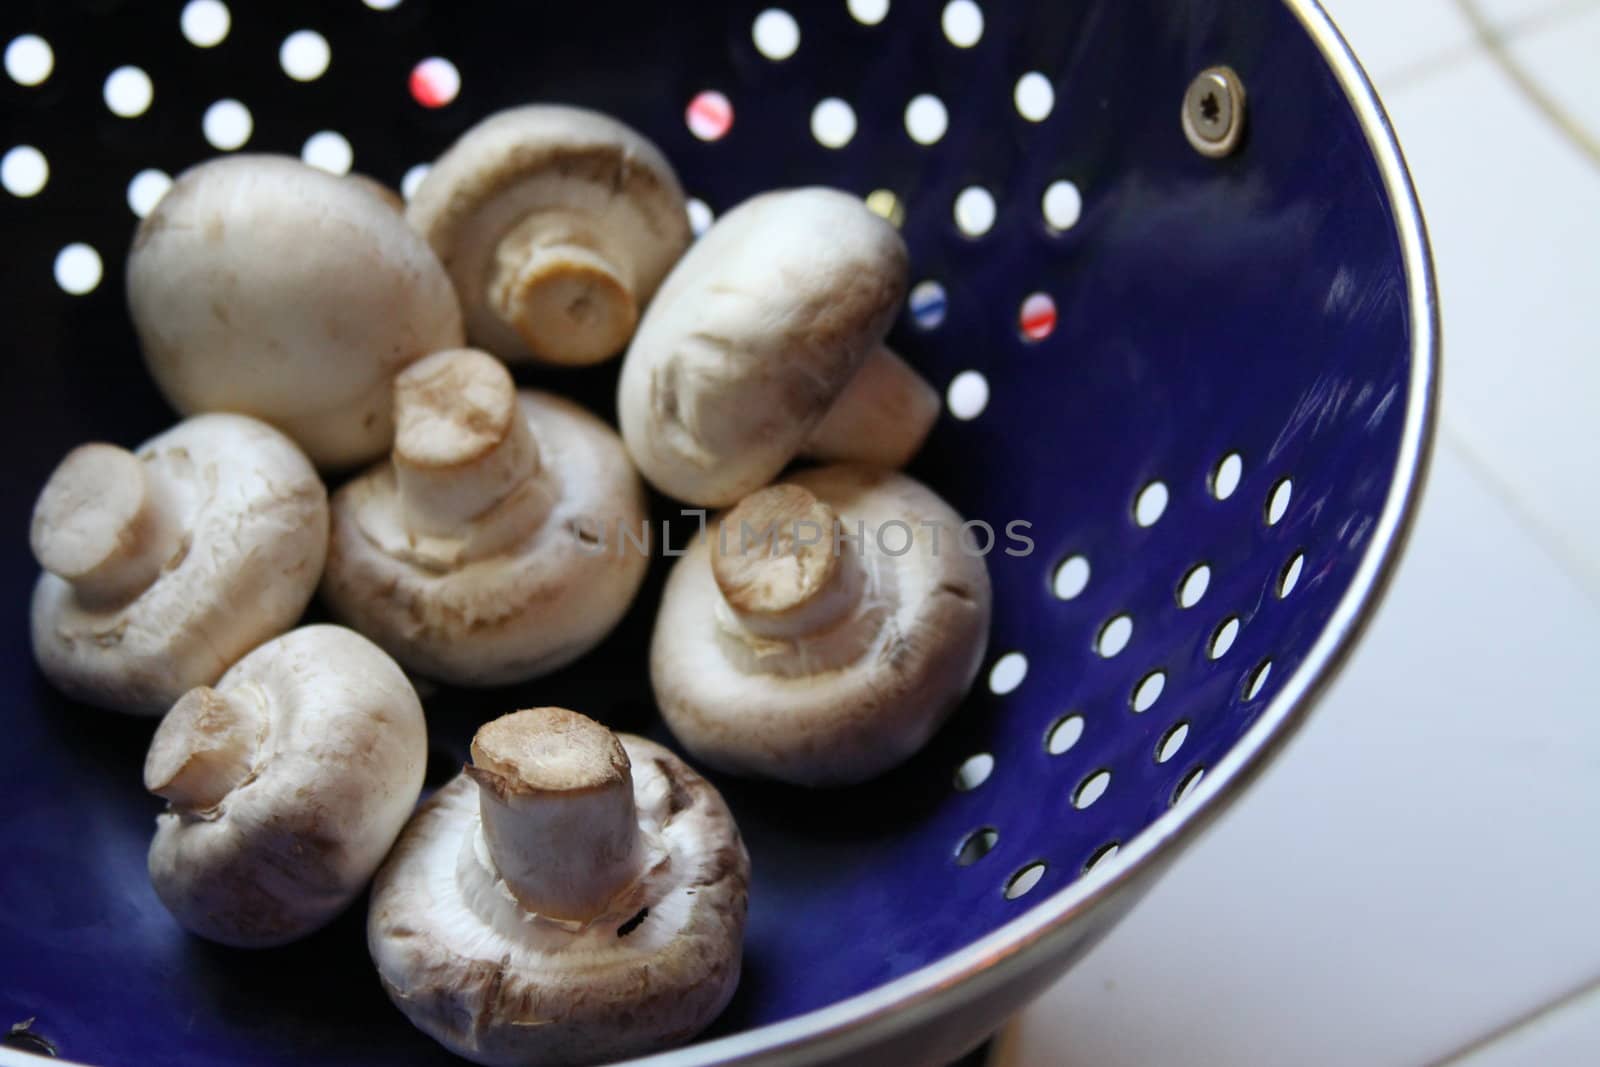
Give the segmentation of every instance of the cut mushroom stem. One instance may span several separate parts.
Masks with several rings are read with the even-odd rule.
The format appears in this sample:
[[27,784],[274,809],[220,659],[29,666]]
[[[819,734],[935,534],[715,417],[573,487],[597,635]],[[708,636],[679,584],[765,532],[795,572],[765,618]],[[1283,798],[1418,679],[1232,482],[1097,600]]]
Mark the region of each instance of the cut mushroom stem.
[[844,533],[834,509],[803,487],[790,484],[769,487],[748,496],[723,518],[712,558],[713,575],[725,602],[745,629],[755,636],[772,640],[792,640],[825,631],[849,615],[859,603],[866,582],[861,557]]
[[267,710],[260,693],[250,686],[223,692],[204,686],[189,691],[174,705],[154,737],[143,768],[146,789],[168,801],[174,811],[187,815],[212,810],[254,773],[257,753],[266,728]]
[[634,265],[625,248],[609,246],[599,235],[556,213],[533,215],[508,232],[497,247],[489,287],[490,304],[501,319],[518,334],[532,352],[561,353],[561,362],[585,364],[601,361],[622,349],[632,336],[638,319]]
[[585,923],[605,914],[641,878],[644,857],[629,758],[614,734],[591,719],[557,707],[518,711],[483,726],[474,737],[467,774],[478,784],[483,834],[494,867],[523,908],[549,919]]
[[31,529],[31,546],[42,568],[70,583],[80,600],[91,603],[115,603],[133,598],[150,586],[181,546],[181,536],[163,485],[132,452],[108,444],[88,444],[73,450],[54,471],[35,507]]
[[802,453],[812,458],[827,461],[846,460],[889,468],[903,467],[920,450],[940,412],[940,395],[914,368],[887,347],[880,345],[869,355],[860,370],[850,380],[806,441]]
[[504,504],[512,514],[506,516],[509,537],[526,533],[543,519],[546,498],[530,489],[541,468],[539,449],[520,407],[514,382],[506,368],[491,356],[475,350],[459,349],[434,354],[409,368],[396,379],[395,412],[397,431],[393,459],[399,491],[408,527],[418,534],[443,537],[457,535],[462,528]]

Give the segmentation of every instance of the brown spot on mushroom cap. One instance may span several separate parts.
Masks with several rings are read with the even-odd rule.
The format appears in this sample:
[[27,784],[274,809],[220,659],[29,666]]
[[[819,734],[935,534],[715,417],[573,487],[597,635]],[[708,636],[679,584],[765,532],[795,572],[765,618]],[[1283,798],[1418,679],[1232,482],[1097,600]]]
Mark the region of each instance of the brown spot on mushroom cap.
[[465,769],[482,787],[491,788],[500,794],[575,793],[606,789],[628,779],[631,770],[628,757],[614,734],[599,723],[564,708],[544,707],[518,711],[487,723],[476,732],[470,748],[474,764]]
[[801,486],[787,484],[768,487],[746,497],[722,519],[717,542],[711,556],[714,577],[725,599],[737,610],[777,617],[800,609],[824,592],[839,566],[839,556],[833,551],[837,516],[832,508]]
[[395,379],[396,458],[418,468],[450,468],[474,461],[505,439],[518,409],[515,384],[507,368],[491,356],[475,349],[455,349],[433,354],[408,368]]

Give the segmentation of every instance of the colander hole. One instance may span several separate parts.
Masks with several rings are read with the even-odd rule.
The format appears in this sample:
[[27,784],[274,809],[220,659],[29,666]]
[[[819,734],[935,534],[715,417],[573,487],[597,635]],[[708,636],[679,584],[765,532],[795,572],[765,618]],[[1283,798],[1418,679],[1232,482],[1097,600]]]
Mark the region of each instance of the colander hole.
[[951,382],[947,392],[947,402],[952,415],[959,420],[968,421],[977,417],[986,408],[989,397],[989,387],[986,379],[979,371],[967,370],[956,375]]
[[898,229],[903,225],[905,214],[904,206],[899,197],[891,190],[879,188],[869,193],[865,199],[868,209]]
[[1048,77],[1038,71],[1031,71],[1024,74],[1017,82],[1014,91],[1014,103],[1019,114],[1028,121],[1041,122],[1048,118],[1054,108],[1055,96],[1054,89]]
[[1131,699],[1132,710],[1137,713],[1142,713],[1154,706],[1162,694],[1165,684],[1165,671],[1155,670],[1146,675],[1136,686]]
[[1190,569],[1180,583],[1177,596],[1179,605],[1185,609],[1193,607],[1199,603],[1209,588],[1211,570],[1207,564],[1201,563]]
[[1291,594],[1296,587],[1303,571],[1305,557],[1303,552],[1297,552],[1289,561],[1280,574],[1277,592],[1278,598],[1285,598]]
[[938,97],[928,94],[915,96],[908,104],[905,116],[905,124],[908,133],[915,142],[922,145],[934,145],[944,136],[948,128],[948,113],[946,107]]
[[345,137],[335,131],[321,131],[311,136],[302,148],[302,160],[309,165],[339,175],[348,174],[354,162],[353,148]]
[[1136,498],[1133,512],[1136,523],[1141,527],[1152,527],[1164,515],[1169,499],[1169,491],[1162,481],[1152,481],[1143,488]]
[[1157,747],[1155,757],[1157,763],[1165,764],[1175,757],[1181,749],[1189,733],[1190,725],[1186,722],[1180,722],[1169,730],[1162,738]]
[[54,56],[52,48],[44,38],[33,34],[24,34],[10,41],[4,53],[4,67],[9,77],[20,86],[31,87],[39,85],[48,79],[53,70]]
[[183,9],[180,16],[180,28],[183,35],[190,43],[199,48],[211,48],[221,43],[227,36],[231,27],[231,14],[226,5],[218,0],[190,0]]
[[924,281],[913,287],[909,295],[908,304],[912,319],[919,328],[930,330],[938,327],[944,321],[947,311],[947,295],[943,285],[935,281]]
[[860,23],[871,26],[881,23],[888,13],[890,5],[889,0],[848,0],[847,7],[853,18]]
[[1072,805],[1079,810],[1086,810],[1099,800],[1108,789],[1111,781],[1111,771],[1104,769],[1100,769],[1085,778],[1076,788],[1072,797]]
[[1205,767],[1197,767],[1188,772],[1175,789],[1170,804],[1174,806],[1181,803],[1192,794],[1203,778],[1205,771]]
[[994,757],[988,753],[978,753],[964,761],[958,768],[954,776],[954,786],[959,791],[966,792],[975,790],[986,782],[992,773],[995,765]]
[[999,658],[992,667],[989,676],[989,689],[996,695],[1006,695],[1016,690],[1026,677],[1028,664],[1025,656],[1019,652],[1008,652]]
[[366,6],[373,10],[382,11],[387,11],[398,7],[402,0],[363,0]]
[[811,118],[811,130],[814,138],[825,147],[836,149],[842,148],[852,140],[857,130],[856,116],[850,105],[842,99],[829,97],[819,102],[814,108]]
[[1042,203],[1042,209],[1047,226],[1053,231],[1059,233],[1070,229],[1076,225],[1081,216],[1082,200],[1080,191],[1073,182],[1059,179],[1046,188]]
[[1055,570],[1052,581],[1052,591],[1057,598],[1063,600],[1072,600],[1081,594],[1087,586],[1091,572],[1088,560],[1083,555],[1074,555],[1063,561]]
[[1047,733],[1044,746],[1049,755],[1056,756],[1064,754],[1072,749],[1082,737],[1085,725],[1083,716],[1073,713],[1058,720]]
[[1117,842],[1112,842],[1103,846],[1094,853],[1085,864],[1083,869],[1084,873],[1089,873],[1100,865],[1113,859],[1119,851],[1121,845]]
[[760,13],[753,22],[752,37],[758,51],[766,58],[776,61],[786,60],[796,52],[800,43],[800,28],[794,17],[787,11],[773,7]]
[[172,178],[164,172],[156,169],[145,169],[136,174],[130,182],[127,191],[127,201],[130,209],[136,217],[143,219],[152,212],[171,187]]
[[286,75],[297,81],[308,82],[318,79],[326,72],[331,62],[331,48],[326,38],[314,30],[303,29],[291,33],[282,43],[279,54],[280,65]]
[[973,865],[991,852],[998,842],[999,834],[993,827],[984,827],[970,833],[962,840],[957,849],[955,858],[958,866],[965,867]]
[[1242,457],[1236,451],[1224,457],[1215,468],[1210,479],[1212,495],[1219,501],[1228,499],[1238,487],[1242,476]]
[[989,232],[995,221],[997,208],[994,197],[988,190],[976,185],[962,190],[954,202],[954,217],[960,232],[969,237],[979,237]]
[[408,89],[414,100],[423,107],[431,109],[443,108],[451,103],[459,96],[462,80],[458,67],[446,58],[435,56],[423,59],[413,69],[408,80]]
[[1019,324],[1021,333],[1024,339],[1033,342],[1041,341],[1049,337],[1054,331],[1057,320],[1057,309],[1053,299],[1048,293],[1036,292],[1025,298],[1019,312]]
[[72,295],[85,295],[93,291],[102,280],[103,268],[101,258],[95,248],[83,243],[72,243],[61,249],[54,262],[54,275],[58,285],[62,290]]
[[1133,622],[1130,616],[1124,614],[1114,617],[1106,622],[1097,635],[1096,650],[1101,657],[1109,659],[1115,657],[1127,647],[1133,632]]
[[959,48],[970,48],[976,45],[982,37],[984,26],[983,12],[973,0],[952,0],[944,8],[941,21],[943,31],[949,42]]
[[41,151],[31,145],[19,145],[8,150],[0,160],[0,184],[12,195],[21,198],[33,197],[42,191],[48,182],[49,174],[48,161]]
[[713,90],[699,92],[691,101],[685,112],[686,123],[691,133],[701,141],[714,142],[726,136],[734,123],[734,111],[730,100],[723,93]]
[[704,201],[697,198],[690,198],[686,205],[688,217],[692,232],[697,237],[703,235],[714,222],[714,214],[709,206]]
[[1256,667],[1248,677],[1244,695],[1246,701],[1254,700],[1262,692],[1271,673],[1272,664],[1270,660],[1266,660]]
[[1017,871],[1007,882],[1004,889],[1004,895],[1007,900],[1015,900],[1025,895],[1033,889],[1043,877],[1048,867],[1043,861],[1035,861]]
[[143,69],[133,66],[122,66],[112,71],[103,85],[103,99],[108,109],[121,118],[135,118],[145,113],[153,103],[154,86],[149,76]]
[[418,189],[428,174],[431,168],[428,163],[421,163],[413,166],[406,171],[401,180],[400,189],[403,197],[408,201],[414,198]]
[[1234,644],[1240,628],[1240,621],[1237,616],[1230,616],[1217,627],[1212,636],[1209,648],[1209,657],[1213,660],[1219,659],[1229,651]]
[[1268,525],[1275,525],[1282,520],[1288,509],[1292,495],[1292,481],[1285,477],[1275,485],[1270,495],[1266,511],[1266,521]]
[[236,99],[222,99],[209,106],[202,119],[202,129],[207,141],[214,147],[223,151],[234,151],[247,143],[253,131],[253,119],[247,107]]

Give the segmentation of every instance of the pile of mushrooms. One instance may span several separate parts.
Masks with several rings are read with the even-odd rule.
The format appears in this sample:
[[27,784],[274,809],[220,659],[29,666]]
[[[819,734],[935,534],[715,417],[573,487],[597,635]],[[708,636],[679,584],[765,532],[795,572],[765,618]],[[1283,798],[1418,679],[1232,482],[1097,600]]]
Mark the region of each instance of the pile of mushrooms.
[[[682,186],[658,147],[616,119],[581,109],[537,104],[497,113],[467,131],[431,168],[408,203],[367,176],[334,177],[286,157],[235,155],[187,170],[139,226],[127,264],[128,305],[148,370],[183,421],[132,451],[99,442],[72,450],[46,482],[33,515],[32,647],[43,674],[71,698],[159,720],[144,760],[144,786],[165,801],[148,855],[157,896],[185,930],[231,946],[267,948],[308,936],[371,888],[367,943],[381,983],[401,1013],[446,1047],[481,1064],[587,1064],[689,1041],[725,1008],[739,980],[751,861],[719,792],[669,749],[558,707],[517,711],[481,725],[462,773],[417,808],[429,747],[423,705],[408,673],[461,687],[533,683],[588,653],[621,623],[646,579],[651,543],[645,482],[686,504],[724,508],[672,567],[656,617],[647,670],[665,723],[690,755],[716,770],[814,787],[860,783],[913,756],[965,696],[984,654],[992,593],[983,560],[962,549],[960,516],[932,490],[903,473],[939,415],[939,394],[884,342],[906,294],[910,258],[898,232],[852,195],[819,187],[768,192],[732,208],[693,245]],[[559,394],[520,388],[507,363],[591,365],[625,353],[616,381],[617,429]],[[297,625],[316,590],[338,624]],[[358,469],[331,496],[317,473]],[[785,473],[796,460],[833,464]]]

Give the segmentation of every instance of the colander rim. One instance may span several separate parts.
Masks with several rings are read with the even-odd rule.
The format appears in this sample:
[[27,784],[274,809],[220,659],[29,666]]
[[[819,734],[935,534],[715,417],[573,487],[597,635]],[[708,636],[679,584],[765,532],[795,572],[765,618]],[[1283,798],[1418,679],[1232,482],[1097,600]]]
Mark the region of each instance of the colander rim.
[[[1413,527],[1431,458],[1438,403],[1440,347],[1439,303],[1426,223],[1392,125],[1371,82],[1320,0],[1282,0],[1306,29],[1350,101],[1377,162],[1395,219],[1405,270],[1413,330],[1410,379],[1396,475],[1355,576],[1311,650],[1254,723],[1221,760],[1209,768],[1193,793],[1122,845],[1116,855],[965,948],[874,989],[794,1017],[716,1039],[619,1063],[615,1067],[712,1067],[758,1063],[814,1063],[847,1055],[945,1014],[1072,948],[1079,921],[1127,893],[1139,892],[1143,880],[1190,845],[1245,791],[1301,726],[1346,661],[1382,600]],[[33,1067],[45,1061],[29,1053],[0,1048],[0,1067]],[[71,1060],[50,1060],[66,1067],[88,1067]]]

